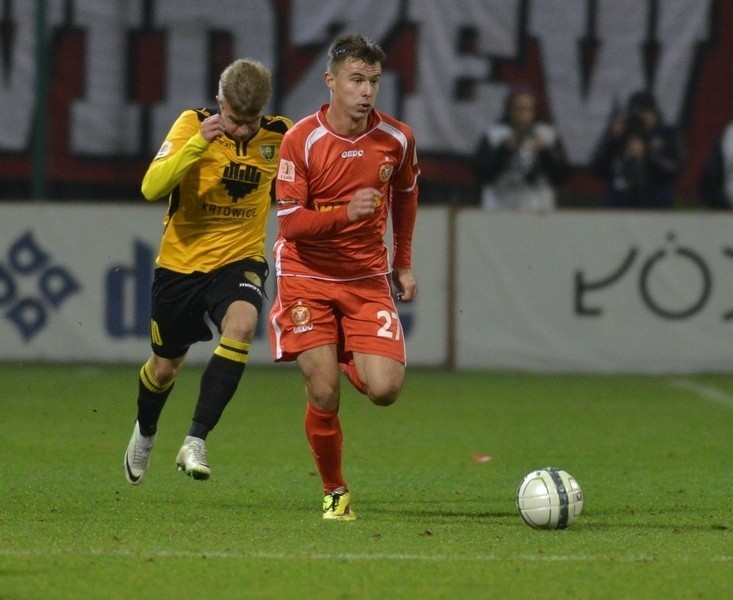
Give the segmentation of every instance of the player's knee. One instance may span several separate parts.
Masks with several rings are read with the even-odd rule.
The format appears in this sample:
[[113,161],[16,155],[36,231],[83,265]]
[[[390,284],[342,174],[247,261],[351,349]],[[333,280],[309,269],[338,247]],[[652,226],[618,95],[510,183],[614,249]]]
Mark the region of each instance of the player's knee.
[[396,402],[398,395],[392,396],[374,396],[370,394],[370,398],[372,403],[378,406],[390,406]]
[[152,369],[152,375],[159,386],[166,386],[174,381],[182,365],[169,361],[157,360],[153,362]]
[[308,399],[313,404],[322,410],[333,410],[338,407],[340,391],[338,382],[331,382],[324,380],[310,380],[306,385]]
[[378,382],[373,386],[371,381],[368,386],[368,395],[373,404],[380,406],[389,406],[395,403],[399,396],[402,387],[401,383],[393,382]]
[[169,384],[174,381],[176,377],[178,372],[178,368],[167,367],[162,368],[158,369],[154,372],[155,381],[161,386],[165,386]]
[[254,326],[249,320],[243,319],[231,320],[227,323],[227,328],[225,332],[226,337],[239,341],[250,343],[254,336]]
[[258,317],[258,313],[256,308],[248,302],[240,301],[236,301],[229,306],[223,318],[221,325],[222,336],[239,341],[250,343],[253,339]]

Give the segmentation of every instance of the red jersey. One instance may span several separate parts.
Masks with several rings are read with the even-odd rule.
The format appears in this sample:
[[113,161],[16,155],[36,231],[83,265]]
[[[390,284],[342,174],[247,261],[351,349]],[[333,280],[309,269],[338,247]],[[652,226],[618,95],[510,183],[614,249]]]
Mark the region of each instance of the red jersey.
[[[366,131],[354,137],[345,137],[334,132],[326,120],[327,104],[318,112],[300,121],[284,135],[280,149],[280,160],[276,185],[276,193],[279,234],[273,250],[277,276],[298,276],[334,280],[351,280],[391,273],[390,254],[384,242],[388,218],[391,214],[394,250],[392,256],[394,268],[411,268],[412,238],[417,207],[417,178],[419,174],[414,136],[409,126],[375,110],[371,111]],[[359,188],[372,187],[380,190],[382,200],[371,218],[350,223],[345,207]]]

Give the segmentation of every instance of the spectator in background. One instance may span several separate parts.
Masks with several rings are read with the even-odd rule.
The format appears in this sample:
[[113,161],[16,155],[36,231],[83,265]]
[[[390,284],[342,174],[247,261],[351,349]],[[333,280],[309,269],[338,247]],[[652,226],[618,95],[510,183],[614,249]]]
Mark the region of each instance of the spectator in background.
[[538,118],[537,96],[528,88],[518,88],[508,94],[504,114],[501,120],[491,123],[482,136],[474,154],[474,171],[481,188],[481,203],[485,209],[505,209],[525,211],[550,211],[556,208],[556,187],[563,184],[570,172],[563,145],[554,127]]
[[664,122],[654,97],[650,92],[638,91],[629,97],[625,111],[612,117],[610,124],[597,146],[592,159],[591,168],[594,174],[607,182],[604,203],[609,208],[661,209],[670,209],[674,207],[675,183],[682,170],[683,162],[682,150],[677,130]]
[[733,209],[733,120],[727,124],[722,133],[715,142],[703,166],[699,183],[700,198],[705,205],[715,209]]

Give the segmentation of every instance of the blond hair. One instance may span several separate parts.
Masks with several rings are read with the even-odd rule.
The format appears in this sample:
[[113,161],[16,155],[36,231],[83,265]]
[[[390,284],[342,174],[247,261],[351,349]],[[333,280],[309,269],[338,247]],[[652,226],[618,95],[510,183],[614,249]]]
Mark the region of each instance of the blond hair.
[[224,69],[219,79],[219,97],[227,100],[236,114],[241,115],[259,115],[271,98],[272,91],[271,72],[262,62],[248,58],[236,60]]

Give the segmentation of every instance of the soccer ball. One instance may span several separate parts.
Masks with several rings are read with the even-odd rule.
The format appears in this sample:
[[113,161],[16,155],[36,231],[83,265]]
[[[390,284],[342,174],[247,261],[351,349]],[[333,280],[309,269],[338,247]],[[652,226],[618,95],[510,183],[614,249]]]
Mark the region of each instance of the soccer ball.
[[547,467],[532,471],[525,476],[517,487],[516,498],[516,504],[520,515],[527,524],[536,529],[564,529],[574,523],[583,510],[583,493],[579,484],[575,478],[566,471],[555,467]]

